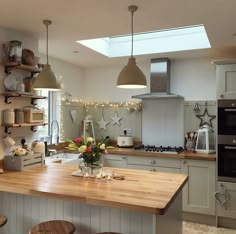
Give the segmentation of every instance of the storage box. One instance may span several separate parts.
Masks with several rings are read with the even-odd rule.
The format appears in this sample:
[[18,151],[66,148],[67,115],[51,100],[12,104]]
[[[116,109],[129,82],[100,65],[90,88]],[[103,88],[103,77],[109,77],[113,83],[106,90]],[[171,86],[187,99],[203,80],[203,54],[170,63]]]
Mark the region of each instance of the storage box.
[[16,156],[8,155],[4,156],[4,169],[9,170],[21,171],[32,168],[37,167],[41,167],[43,164],[42,154],[40,153],[34,153],[33,155],[25,156]]

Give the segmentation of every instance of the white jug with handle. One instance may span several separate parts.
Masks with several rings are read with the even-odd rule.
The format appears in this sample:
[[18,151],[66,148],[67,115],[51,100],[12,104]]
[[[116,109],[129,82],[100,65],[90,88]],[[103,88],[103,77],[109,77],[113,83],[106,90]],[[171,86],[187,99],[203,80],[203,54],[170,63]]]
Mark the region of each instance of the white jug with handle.
[[35,153],[42,153],[42,157],[43,163],[44,165],[45,159],[45,143],[41,141],[35,141],[33,142],[32,143],[31,150]]

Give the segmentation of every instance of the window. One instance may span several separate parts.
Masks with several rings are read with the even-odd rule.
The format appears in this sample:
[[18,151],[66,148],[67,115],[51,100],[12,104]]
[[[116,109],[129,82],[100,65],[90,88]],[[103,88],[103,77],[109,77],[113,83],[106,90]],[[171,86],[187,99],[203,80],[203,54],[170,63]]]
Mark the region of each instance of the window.
[[[40,139],[41,140],[46,141],[49,143],[56,143],[55,140],[56,137],[60,137],[60,111],[61,103],[60,104],[61,99],[60,92],[56,92],[48,91],[42,90],[44,91],[40,91],[39,95],[45,96],[48,98],[46,99],[39,99],[38,104],[38,108],[43,109],[44,109],[45,117],[45,122],[49,124],[44,126],[38,128],[38,135]],[[56,120],[58,124],[59,128],[59,129],[54,129],[58,126],[54,125],[53,124],[53,129],[51,125],[51,124],[53,120]]]
[[[204,25],[195,25],[191,26],[177,28],[174,28],[156,31],[136,33],[134,35],[134,55],[139,55],[168,52],[190,50],[207,48],[211,47]],[[131,35],[120,35],[122,36],[117,36],[84,40],[76,41],[79,43],[108,57],[117,57],[126,56],[130,55],[131,41]]]

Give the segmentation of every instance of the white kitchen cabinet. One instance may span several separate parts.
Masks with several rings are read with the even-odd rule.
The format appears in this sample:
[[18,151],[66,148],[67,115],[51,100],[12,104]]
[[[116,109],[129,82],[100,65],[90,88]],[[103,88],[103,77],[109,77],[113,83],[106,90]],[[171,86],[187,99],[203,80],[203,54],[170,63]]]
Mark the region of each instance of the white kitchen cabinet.
[[214,197],[216,185],[216,180],[215,161],[197,160],[186,160],[182,159],[181,172],[188,175],[189,179],[183,189],[183,211],[198,213],[202,214],[215,215],[215,197]]
[[170,158],[165,158],[151,157],[147,157],[133,156],[129,155],[127,158],[127,168],[134,169],[146,170],[153,171],[170,172],[177,173],[181,173],[181,164],[180,159]]
[[105,160],[104,161],[104,166],[109,167],[113,167],[126,168],[126,164],[127,160],[126,155],[110,154],[108,154],[104,156]]
[[227,182],[223,182],[219,181],[218,184],[218,191],[217,189],[218,194],[216,198],[217,202],[217,215],[222,217],[235,218],[236,218],[236,183]]
[[215,62],[216,66],[216,93],[217,99],[234,99],[236,98],[236,61],[234,61],[235,63],[233,64],[224,64],[227,62],[222,62],[218,61],[220,62]]

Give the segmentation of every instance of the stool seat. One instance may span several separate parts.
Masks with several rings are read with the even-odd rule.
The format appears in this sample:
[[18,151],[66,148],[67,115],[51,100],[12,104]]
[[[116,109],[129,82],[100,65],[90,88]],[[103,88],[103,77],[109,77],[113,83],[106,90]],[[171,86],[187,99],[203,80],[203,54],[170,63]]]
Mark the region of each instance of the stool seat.
[[99,234],[121,234],[123,233],[111,232],[104,232],[100,233],[96,233]]
[[4,226],[7,222],[7,218],[5,216],[1,216],[0,214],[0,227]]
[[52,221],[48,221],[37,224],[37,225],[30,229],[29,234],[41,234],[39,233],[45,234],[49,232],[51,233],[49,234],[73,234],[75,231],[75,226],[71,223],[67,221],[61,220],[50,220]]

